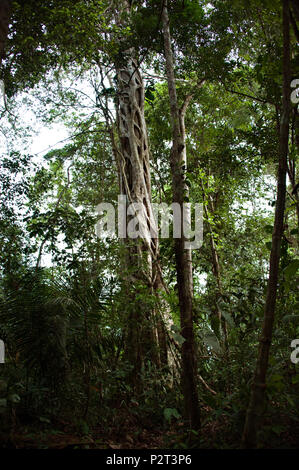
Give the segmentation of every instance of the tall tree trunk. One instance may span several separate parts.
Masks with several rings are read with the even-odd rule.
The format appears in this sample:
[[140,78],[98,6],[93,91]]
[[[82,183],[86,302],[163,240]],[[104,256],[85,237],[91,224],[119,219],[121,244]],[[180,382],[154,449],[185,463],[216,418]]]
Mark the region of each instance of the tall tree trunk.
[[[175,239],[175,252],[180,313],[181,333],[185,340],[182,346],[182,384],[184,399],[185,416],[193,430],[200,427],[200,411],[198,399],[197,384],[197,373],[195,343],[193,325],[193,285],[192,256],[191,249],[185,249],[185,243],[186,239],[183,232],[183,217],[181,217],[181,237]],[[185,182],[186,164],[186,157],[185,126],[184,119],[186,110],[191,97],[187,97],[181,109],[178,104],[175,81],[173,56],[171,46],[171,38],[170,34],[167,1],[164,1],[162,15],[165,59],[170,105],[172,136],[171,164],[172,180],[173,202],[178,203],[181,209],[181,214],[183,214],[183,206],[184,200],[188,192],[188,187]]]
[[[154,218],[151,203],[151,189],[148,140],[144,116],[144,90],[143,81],[134,57],[134,51],[130,50],[126,52],[124,59],[125,65],[117,66],[118,98],[118,126],[120,142],[121,172],[121,193],[126,196],[127,204],[140,204],[142,211],[139,215],[139,229],[142,229],[144,236],[137,239],[126,238],[127,268],[130,274],[128,279],[135,289],[135,296],[140,298],[153,293],[153,282],[154,276],[153,263],[158,254],[158,239],[147,236],[149,228],[154,227]],[[144,302],[131,299],[131,309],[127,335],[127,347],[129,359],[136,367],[136,371],[140,371],[146,354],[151,348],[154,355],[154,361],[159,365],[158,337],[152,308],[146,306],[147,302],[145,297]],[[127,217],[126,227],[135,215]],[[147,286],[146,291],[142,293],[142,286]]]
[[[126,280],[127,289],[131,292],[130,312],[127,327],[127,338],[126,345],[127,357],[134,366],[133,377],[136,379],[147,358],[159,366],[168,364],[167,327],[171,321],[166,311],[162,312],[152,305],[154,297],[160,297],[157,293],[163,286],[162,274],[159,259],[159,244],[156,223],[152,206],[151,193],[150,158],[148,138],[144,114],[144,84],[135,55],[135,49],[131,48],[122,53],[119,61],[115,62],[115,67],[117,79],[117,124],[120,149],[117,153],[119,157],[120,189],[121,194],[125,196],[127,204],[138,204],[143,210],[138,214],[139,230],[143,234],[137,239],[125,238],[127,272],[130,273]],[[125,0],[117,4],[118,11],[116,20],[120,27],[124,25],[123,13],[129,14],[129,3]],[[126,228],[136,215],[133,214],[126,219]]]
[[263,325],[259,345],[258,355],[249,405],[246,418],[242,441],[243,448],[252,448],[256,447],[257,441],[257,431],[263,411],[264,407],[266,387],[266,375],[268,366],[269,352],[271,344],[275,312],[279,266],[281,241],[283,233],[283,228],[286,192],[286,181],[289,131],[290,99],[290,83],[291,79],[290,68],[290,38],[289,25],[290,21],[289,6],[289,0],[283,0],[283,100],[282,113],[280,123],[280,134],[279,161],[277,185],[277,192],[274,227],[272,238],[272,245],[270,257],[270,269],[268,282]]

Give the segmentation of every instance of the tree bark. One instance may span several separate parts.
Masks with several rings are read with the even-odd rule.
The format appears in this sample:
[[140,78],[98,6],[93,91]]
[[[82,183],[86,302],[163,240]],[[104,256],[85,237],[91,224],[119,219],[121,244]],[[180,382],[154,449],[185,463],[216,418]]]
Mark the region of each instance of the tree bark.
[[[158,240],[147,235],[148,229],[155,226],[151,203],[151,189],[148,140],[144,116],[144,88],[142,78],[133,55],[134,51],[126,51],[125,64],[117,68],[118,96],[118,126],[120,142],[121,172],[121,192],[126,198],[127,204],[140,204],[142,212],[139,216],[139,228],[143,228],[144,237],[135,240],[128,237],[125,240],[127,256],[126,265],[130,274],[128,279],[131,285],[134,284],[136,297],[140,296],[138,292],[142,285],[147,287],[145,294],[153,294],[153,282],[154,276],[153,263],[158,254]],[[151,349],[156,352],[152,358],[156,364],[160,364],[158,345],[158,335],[153,311],[132,298],[132,307],[128,324],[127,341],[127,347],[129,359],[136,367],[136,371],[141,369],[147,352]],[[134,216],[127,217],[126,227],[130,221]]]
[[[181,217],[181,238],[175,238],[175,252],[181,328],[181,333],[185,340],[182,346],[182,386],[184,398],[184,405],[185,417],[188,421],[191,428],[196,430],[200,425],[200,409],[198,400],[197,383],[197,371],[193,322],[193,282],[192,259],[191,249],[185,249],[185,243],[186,239],[183,233],[183,217]],[[183,214],[183,206],[184,200],[188,193],[188,188],[185,182],[186,166],[185,118],[185,114],[191,95],[187,97],[182,107],[179,108],[177,97],[175,80],[173,54],[172,54],[167,1],[164,1],[162,16],[164,44],[164,48],[170,105],[172,135],[171,166],[172,180],[173,202],[178,203]]]
[[272,245],[270,257],[270,267],[262,330],[259,342],[259,348],[258,355],[251,393],[242,440],[242,446],[245,448],[254,448],[257,444],[257,432],[263,412],[266,392],[266,377],[275,313],[279,267],[281,241],[283,233],[284,212],[285,208],[287,163],[288,153],[289,124],[290,114],[290,83],[291,79],[290,66],[290,34],[289,27],[290,21],[289,4],[289,0],[283,0],[283,98],[282,113],[280,123],[279,162],[277,184],[277,192],[274,227],[272,237]]
[[[144,114],[144,84],[135,55],[135,49],[131,48],[121,53],[120,60],[115,62],[117,82],[117,125],[119,144],[118,158],[119,156],[120,191],[125,197],[128,204],[139,204],[143,211],[138,215],[139,227],[142,231],[143,235],[135,239],[129,237],[125,238],[127,276],[125,282],[130,296],[129,316],[127,324],[127,332],[126,351],[128,359],[134,366],[133,376],[136,380],[147,358],[158,366],[170,364],[167,342],[167,329],[171,321],[170,317],[163,307],[158,291],[164,287],[159,259],[159,244],[156,223],[152,207],[149,145]],[[116,19],[119,26],[123,26],[125,21],[121,15],[125,12],[129,15],[129,3],[125,0],[118,3],[119,10]],[[127,216],[126,227],[135,215]],[[159,302],[161,306],[160,310],[156,307]],[[152,305],[156,297],[156,306]]]

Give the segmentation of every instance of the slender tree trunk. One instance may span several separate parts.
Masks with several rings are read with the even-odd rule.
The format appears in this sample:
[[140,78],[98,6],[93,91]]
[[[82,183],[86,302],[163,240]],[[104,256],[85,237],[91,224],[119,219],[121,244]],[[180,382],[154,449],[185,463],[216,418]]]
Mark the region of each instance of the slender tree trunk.
[[290,47],[289,24],[290,20],[289,7],[289,0],[283,0],[283,99],[282,114],[280,122],[280,137],[279,160],[275,217],[270,258],[270,269],[268,283],[263,325],[259,345],[258,355],[249,405],[247,413],[242,442],[243,447],[248,448],[252,448],[256,447],[257,441],[257,431],[264,408],[266,385],[266,376],[274,321],[278,279],[281,241],[283,233],[283,226],[285,205],[286,189],[286,182],[288,147],[290,104],[290,82],[291,78],[290,69]]
[[220,339],[222,331],[224,338],[224,344],[226,352],[228,352],[228,338],[227,325],[225,320],[222,315],[221,311],[218,304],[223,295],[223,287],[222,283],[220,263],[214,236],[212,228],[209,222],[209,203],[210,201],[211,211],[213,215],[215,212],[215,206],[211,196],[208,202],[205,192],[203,184],[202,185],[203,200],[207,202],[204,205],[204,210],[207,222],[208,229],[210,236],[210,242],[212,258],[212,262],[213,274],[216,281],[217,289],[216,299],[215,306],[218,326],[217,329]]
[[[181,327],[181,333],[185,340],[182,346],[182,384],[184,399],[185,416],[189,423],[190,427],[194,429],[199,428],[200,424],[200,411],[198,399],[197,384],[197,374],[195,345],[193,325],[193,285],[192,256],[191,249],[185,249],[185,243],[186,239],[183,233],[183,217],[181,217],[181,237],[175,239],[175,251]],[[178,203],[183,214],[183,206],[184,200],[188,192],[188,188],[185,182],[186,164],[186,149],[184,116],[191,96],[187,97],[184,104],[180,110],[178,105],[175,81],[173,57],[171,46],[171,40],[167,5],[167,1],[164,1],[162,15],[165,59],[170,105],[172,136],[171,165],[173,198],[173,202]]]

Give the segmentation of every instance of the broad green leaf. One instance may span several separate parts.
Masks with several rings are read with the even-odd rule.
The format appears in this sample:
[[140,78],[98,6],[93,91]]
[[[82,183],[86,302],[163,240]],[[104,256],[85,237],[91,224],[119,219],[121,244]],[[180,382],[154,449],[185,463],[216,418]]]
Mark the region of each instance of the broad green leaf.
[[235,325],[234,321],[230,313],[223,311],[222,310],[222,315],[228,324],[229,326],[234,327]]
[[169,422],[170,422],[172,417],[179,419],[181,417],[177,410],[174,408],[165,408],[164,411],[164,416],[166,421]]
[[289,280],[295,276],[298,270],[299,273],[299,259],[294,259],[296,260],[291,261],[291,263],[285,268],[284,273],[287,280]]

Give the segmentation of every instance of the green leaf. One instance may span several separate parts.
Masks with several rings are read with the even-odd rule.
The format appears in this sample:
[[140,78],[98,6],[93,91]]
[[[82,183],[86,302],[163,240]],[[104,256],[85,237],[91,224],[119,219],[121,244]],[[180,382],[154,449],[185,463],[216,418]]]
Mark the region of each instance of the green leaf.
[[275,390],[279,392],[282,391],[285,386],[284,379],[283,381],[283,376],[279,374],[273,374],[270,378],[268,384],[269,389],[271,389]]
[[223,311],[221,313],[224,318],[228,324],[229,326],[234,327],[235,325],[234,321],[230,313]]
[[165,408],[164,411],[164,417],[167,422],[170,422],[172,417],[177,418],[175,419],[180,419],[181,416],[175,408]]
[[299,319],[299,315],[285,315],[282,319],[283,322],[288,322],[286,321],[294,320],[294,319],[298,321]]
[[299,259],[295,259],[284,269],[284,273],[286,278],[288,281],[293,277],[296,275],[297,271],[299,272]]
[[271,428],[274,433],[279,436],[284,429],[284,427],[280,425],[274,425],[276,426],[272,426],[272,428]]
[[299,383],[299,375],[295,375],[297,376],[293,376],[292,379],[292,384],[296,384]]
[[173,333],[173,337],[176,342],[181,346],[185,341],[185,338],[181,335],[178,333]]
[[173,338],[179,345],[180,346],[184,343],[185,339],[180,333],[180,328],[178,326],[174,325],[172,325],[171,328],[172,336]]

